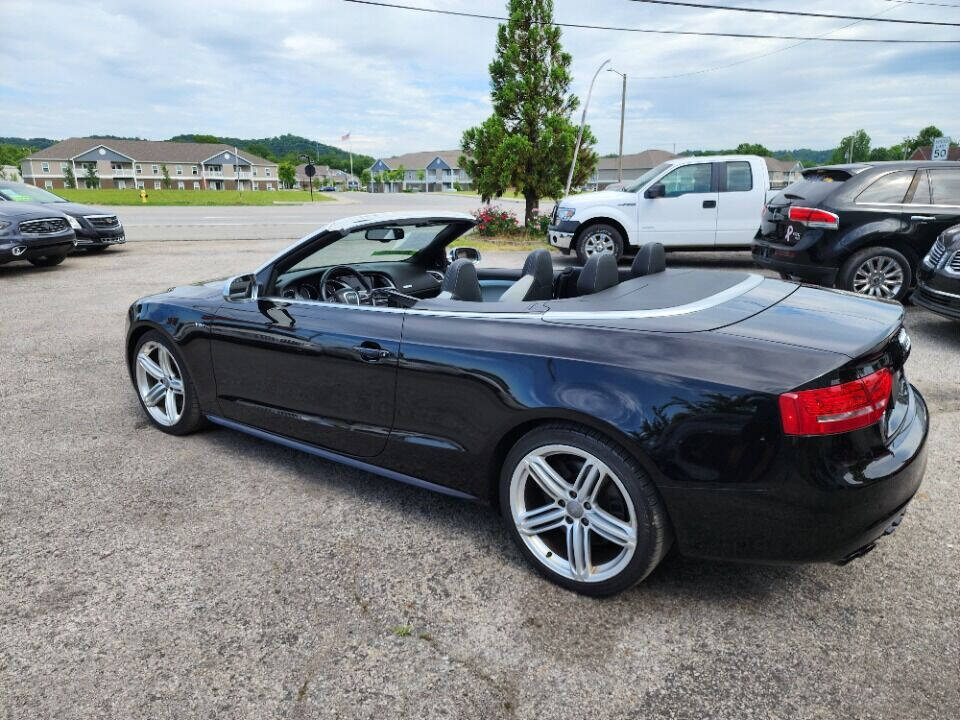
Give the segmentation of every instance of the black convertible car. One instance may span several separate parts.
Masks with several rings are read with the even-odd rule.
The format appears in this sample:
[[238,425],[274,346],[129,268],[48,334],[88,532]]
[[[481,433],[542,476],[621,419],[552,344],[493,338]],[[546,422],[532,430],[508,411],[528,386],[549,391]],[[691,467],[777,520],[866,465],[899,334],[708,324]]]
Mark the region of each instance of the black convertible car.
[[475,250],[446,247],[474,226],[471,216],[411,214],[367,215],[334,222],[281,253],[255,272],[220,282],[181,287],[136,301],[129,309],[126,358],[142,407],[157,429],[185,435],[210,422],[414,485],[498,505],[520,550],[542,574],[565,587],[596,596],[618,592],[647,576],[671,547],[693,556],[767,562],[846,561],[866,552],[897,526],[924,473],[928,417],[925,403],[903,372],[910,348],[901,305],[739,272],[665,270],[662,246],[644,245],[630,270],[620,273],[612,256],[596,255],[582,268],[555,272],[547,250],[531,252],[522,270],[477,269]]

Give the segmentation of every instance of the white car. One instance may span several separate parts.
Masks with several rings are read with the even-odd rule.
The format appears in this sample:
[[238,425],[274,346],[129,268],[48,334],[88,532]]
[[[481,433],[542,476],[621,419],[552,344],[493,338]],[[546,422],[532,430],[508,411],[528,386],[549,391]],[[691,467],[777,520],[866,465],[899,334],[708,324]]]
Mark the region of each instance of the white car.
[[760,227],[762,210],[776,191],[771,191],[767,166],[762,157],[744,155],[676,157],[652,169],[620,190],[611,190],[574,195],[564,198],[555,206],[548,229],[549,243],[563,252],[575,251],[582,264],[592,255],[608,253],[618,256],[632,252],[642,244],[653,241],[661,243],[668,249],[748,249]]

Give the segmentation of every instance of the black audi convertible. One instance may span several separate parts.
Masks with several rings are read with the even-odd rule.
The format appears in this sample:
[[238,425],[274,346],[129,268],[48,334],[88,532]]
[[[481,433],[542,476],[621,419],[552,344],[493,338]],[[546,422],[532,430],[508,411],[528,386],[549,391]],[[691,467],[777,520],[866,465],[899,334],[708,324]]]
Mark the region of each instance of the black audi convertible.
[[663,247],[645,244],[630,269],[619,270],[612,255],[594,255],[583,268],[554,269],[547,250],[533,251],[520,270],[478,268],[479,253],[456,242],[475,225],[468,214],[395,213],[342,219],[319,229],[246,276],[177,288],[138,300],[129,308],[126,359],[141,405],[156,428],[179,436],[213,423],[401,481],[497,506],[521,552],[546,578],[591,596],[619,592],[647,576],[671,548],[691,556],[765,562],[845,562],[865,553],[899,524],[925,470],[928,412],[922,396],[907,381],[904,366],[911,350],[900,304],[738,272],[665,268]]

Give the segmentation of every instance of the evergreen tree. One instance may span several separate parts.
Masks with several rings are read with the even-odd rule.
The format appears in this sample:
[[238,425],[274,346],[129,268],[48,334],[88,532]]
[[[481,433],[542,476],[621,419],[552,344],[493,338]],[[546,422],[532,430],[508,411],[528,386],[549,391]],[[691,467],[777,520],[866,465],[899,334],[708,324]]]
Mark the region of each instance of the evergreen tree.
[[86,166],[86,172],[84,180],[85,186],[87,188],[99,188],[100,184],[100,180],[98,176],[95,164],[92,163]]
[[77,183],[74,171],[72,165],[68,164],[65,171],[65,186],[70,189],[74,189],[77,187]]
[[168,190],[172,188],[172,183],[169,171],[165,164],[161,166],[162,179],[161,183],[163,189]]

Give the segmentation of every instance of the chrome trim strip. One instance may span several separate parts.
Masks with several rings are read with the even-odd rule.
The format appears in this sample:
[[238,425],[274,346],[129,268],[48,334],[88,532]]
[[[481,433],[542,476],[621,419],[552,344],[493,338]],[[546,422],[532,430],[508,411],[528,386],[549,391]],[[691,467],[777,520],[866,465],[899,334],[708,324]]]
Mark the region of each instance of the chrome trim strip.
[[928,292],[936,295],[951,298],[956,300],[960,300],[960,294],[956,294],[938,290],[933,289],[926,285],[922,285],[920,289],[924,292]]
[[463,492],[368,463],[355,458],[319,448],[313,445],[227,419],[214,415],[206,415],[207,419],[212,423],[278,444],[367,472],[442,494],[466,500],[477,500],[475,496]]

